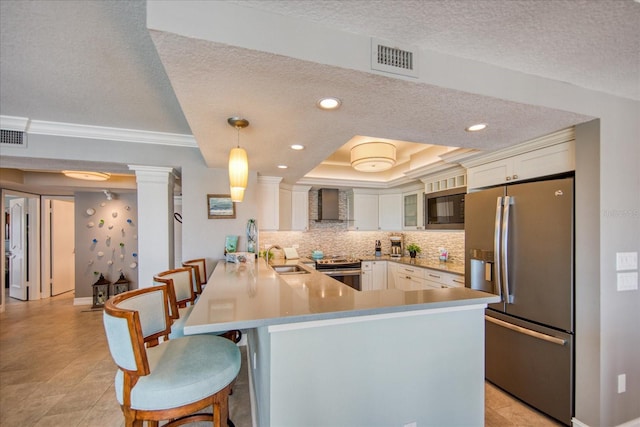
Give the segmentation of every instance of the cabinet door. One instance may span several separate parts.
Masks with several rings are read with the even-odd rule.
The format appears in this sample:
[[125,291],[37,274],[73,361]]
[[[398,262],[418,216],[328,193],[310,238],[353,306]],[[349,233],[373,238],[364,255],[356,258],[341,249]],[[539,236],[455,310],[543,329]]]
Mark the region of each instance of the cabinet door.
[[379,204],[378,195],[374,194],[354,194],[354,228],[357,230],[378,230],[378,216]]
[[402,194],[381,194],[379,197],[379,228],[382,230],[394,231],[401,230],[402,226]]
[[373,283],[372,262],[363,262],[361,266],[362,271],[361,272],[361,291],[368,291],[373,290],[372,285],[373,287]]
[[396,288],[396,280],[397,268],[398,264],[394,262],[387,262],[387,289],[392,289]]
[[572,143],[567,142],[526,153],[514,157],[512,181],[514,181],[550,175],[575,170],[575,157]]
[[291,217],[291,229],[304,231],[308,230],[309,224],[309,198],[308,191],[293,191],[291,194],[291,202],[292,206]]
[[416,192],[406,193],[403,194],[403,229],[410,230],[419,230],[423,229],[423,195],[421,191],[414,191]]
[[374,261],[371,263],[372,281],[372,290],[378,290],[387,289],[387,261]]
[[479,188],[503,183],[507,182],[507,178],[511,179],[512,171],[512,159],[509,158],[470,168],[467,171],[467,188]]

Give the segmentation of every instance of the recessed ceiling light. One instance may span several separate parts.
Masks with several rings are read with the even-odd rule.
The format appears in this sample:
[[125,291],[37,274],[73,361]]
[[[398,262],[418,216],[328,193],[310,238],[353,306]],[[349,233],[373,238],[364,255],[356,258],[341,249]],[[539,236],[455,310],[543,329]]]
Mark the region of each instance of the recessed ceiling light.
[[289,167],[286,165],[278,165],[277,167],[280,169],[286,169]]
[[87,180],[96,181],[104,181],[110,178],[110,174],[108,173],[88,171],[79,171],[63,170],[62,173],[66,176],[71,178]]
[[337,98],[329,97],[325,98],[323,98],[317,101],[317,106],[322,109],[329,110],[337,109],[341,105],[341,101]]
[[479,131],[483,130],[487,128],[487,124],[485,123],[478,123],[480,124],[475,124],[465,128],[466,131],[471,132]]
[[298,144],[294,144],[290,146],[291,149],[296,150],[303,150],[305,147],[302,145]]

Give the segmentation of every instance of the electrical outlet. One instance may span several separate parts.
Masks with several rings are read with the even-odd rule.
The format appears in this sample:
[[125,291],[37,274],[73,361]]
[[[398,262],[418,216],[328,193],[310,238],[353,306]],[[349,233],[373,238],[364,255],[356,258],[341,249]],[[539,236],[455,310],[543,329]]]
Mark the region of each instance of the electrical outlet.
[[299,248],[299,245],[298,244],[294,244],[293,243],[292,248],[297,249]]
[[617,273],[617,290],[621,291],[638,290],[638,272],[626,272],[624,273]]
[[618,375],[618,385],[617,389],[618,393],[624,393],[626,390],[626,374],[622,374]]
[[638,252],[617,252],[616,255],[616,271],[627,270],[638,270]]

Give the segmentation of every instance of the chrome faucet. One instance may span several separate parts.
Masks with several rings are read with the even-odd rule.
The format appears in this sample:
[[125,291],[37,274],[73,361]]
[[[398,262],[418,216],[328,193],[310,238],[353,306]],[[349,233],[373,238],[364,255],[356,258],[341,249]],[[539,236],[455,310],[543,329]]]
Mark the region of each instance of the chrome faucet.
[[265,255],[266,263],[269,264],[269,255],[270,251],[272,248],[275,249],[284,250],[278,245],[271,245],[271,246],[267,248]]

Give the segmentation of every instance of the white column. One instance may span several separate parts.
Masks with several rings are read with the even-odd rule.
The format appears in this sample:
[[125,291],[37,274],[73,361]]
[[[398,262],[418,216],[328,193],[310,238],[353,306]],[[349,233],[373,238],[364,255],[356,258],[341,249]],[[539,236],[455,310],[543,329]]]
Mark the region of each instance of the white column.
[[152,285],[153,276],[157,273],[174,268],[174,241],[173,220],[174,200],[173,196],[174,180],[174,168],[133,165],[129,165],[129,169],[135,171],[137,184],[138,221],[138,288],[148,287]]

